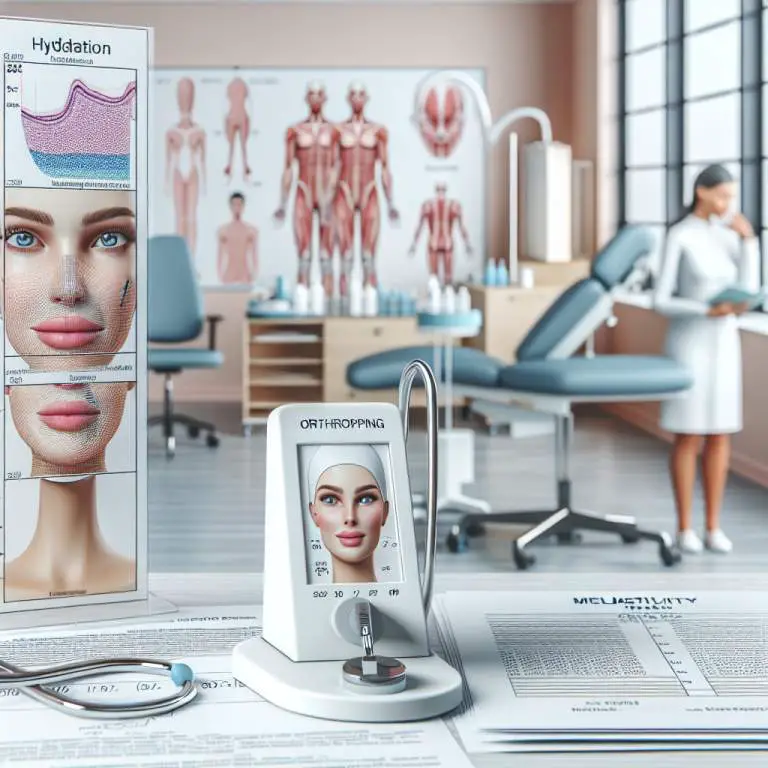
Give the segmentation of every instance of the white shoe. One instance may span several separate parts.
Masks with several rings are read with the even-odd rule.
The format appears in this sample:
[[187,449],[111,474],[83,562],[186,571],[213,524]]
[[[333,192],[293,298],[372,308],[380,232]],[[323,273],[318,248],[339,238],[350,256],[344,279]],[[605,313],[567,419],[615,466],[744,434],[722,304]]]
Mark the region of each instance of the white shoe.
[[702,541],[694,531],[690,529],[679,532],[677,536],[677,544],[679,549],[684,552],[691,554],[696,554],[701,552],[703,548]]
[[730,553],[733,547],[732,543],[720,528],[706,533],[705,540],[707,549],[719,553]]

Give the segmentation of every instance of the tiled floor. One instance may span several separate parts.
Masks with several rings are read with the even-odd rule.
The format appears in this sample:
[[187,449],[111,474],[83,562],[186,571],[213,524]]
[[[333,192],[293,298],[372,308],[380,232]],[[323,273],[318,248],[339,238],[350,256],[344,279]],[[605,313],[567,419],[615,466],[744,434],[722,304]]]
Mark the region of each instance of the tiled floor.
[[[226,406],[183,405],[179,410],[216,421],[222,433],[220,447],[211,450],[199,439],[193,442],[179,429],[177,457],[166,460],[158,428],[150,431],[150,564],[153,571],[241,572],[261,570],[263,559],[263,516],[265,432],[258,429],[249,439],[240,435],[238,408]],[[598,413],[576,418],[573,466],[575,506],[600,512],[633,515],[644,528],[674,532],[673,504],[667,473],[667,449],[664,444],[608,416]],[[476,484],[468,491],[489,501],[496,511],[546,507],[554,505],[554,474],[551,436],[513,439],[478,433],[476,440]],[[707,554],[686,557],[675,569],[712,573],[757,572],[765,570],[768,547],[768,491],[733,475],[728,489],[722,526],[734,541],[734,552],[727,556]],[[539,572],[638,572],[664,570],[654,543],[624,545],[614,536],[584,533],[582,542],[571,546],[544,542],[531,549],[538,559],[532,570]],[[438,543],[437,571],[516,571],[510,555],[512,532],[493,530],[491,535],[472,540],[469,552],[450,554],[444,545],[446,528],[441,526]],[[416,490],[425,487],[426,456],[424,434],[414,429],[409,439],[412,484]],[[702,526],[701,503],[697,504],[697,524]]]

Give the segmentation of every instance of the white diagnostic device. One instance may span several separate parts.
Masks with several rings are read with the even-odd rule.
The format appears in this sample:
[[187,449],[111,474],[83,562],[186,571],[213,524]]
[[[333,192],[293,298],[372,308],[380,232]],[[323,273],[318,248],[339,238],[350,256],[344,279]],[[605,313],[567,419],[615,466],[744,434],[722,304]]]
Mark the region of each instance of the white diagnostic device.
[[[267,420],[267,434],[263,635],[239,643],[233,651],[233,677],[275,705],[300,714],[339,721],[370,722],[416,721],[441,715],[459,706],[463,696],[462,678],[454,668],[430,651],[427,623],[431,602],[436,538],[437,492],[437,392],[433,373],[427,364],[416,359],[402,372],[398,405],[383,403],[337,404],[291,404],[274,409]],[[411,388],[418,373],[424,381],[427,398],[428,438],[427,541],[424,576],[420,578],[406,449]]]

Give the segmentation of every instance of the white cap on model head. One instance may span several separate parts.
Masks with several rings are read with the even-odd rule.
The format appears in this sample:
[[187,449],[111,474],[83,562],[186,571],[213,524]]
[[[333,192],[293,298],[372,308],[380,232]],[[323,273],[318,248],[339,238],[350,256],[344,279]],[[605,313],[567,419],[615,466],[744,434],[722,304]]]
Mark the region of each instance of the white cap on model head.
[[45,477],[45,480],[52,482],[61,483],[71,483],[86,479],[90,476],[86,474],[80,474],[76,475],[48,476]]
[[366,85],[360,81],[352,81],[348,87],[348,93],[367,93]]
[[319,447],[308,463],[307,470],[307,485],[308,501],[313,501],[319,479],[325,471],[335,466],[348,465],[358,466],[368,470],[375,480],[384,499],[387,497],[386,476],[382,461],[376,450],[371,445],[351,445],[339,444]]
[[308,93],[319,93],[325,91],[325,86],[323,82],[318,80],[313,80],[308,83],[306,89]]

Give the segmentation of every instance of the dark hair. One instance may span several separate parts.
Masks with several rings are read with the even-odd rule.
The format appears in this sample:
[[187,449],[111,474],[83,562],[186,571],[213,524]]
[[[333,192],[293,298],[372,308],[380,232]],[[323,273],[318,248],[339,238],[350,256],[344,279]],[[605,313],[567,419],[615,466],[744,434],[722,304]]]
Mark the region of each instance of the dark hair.
[[698,202],[697,188],[702,187],[706,189],[712,189],[722,184],[734,182],[734,178],[728,169],[721,165],[717,164],[713,164],[703,169],[696,177],[693,184],[692,199],[691,203],[685,208],[682,214],[673,224],[677,224],[693,212]]
[[235,200],[238,199],[244,202],[245,202],[245,198],[243,194],[239,192],[235,192],[230,195],[230,202]]

